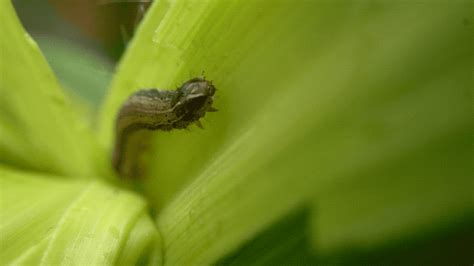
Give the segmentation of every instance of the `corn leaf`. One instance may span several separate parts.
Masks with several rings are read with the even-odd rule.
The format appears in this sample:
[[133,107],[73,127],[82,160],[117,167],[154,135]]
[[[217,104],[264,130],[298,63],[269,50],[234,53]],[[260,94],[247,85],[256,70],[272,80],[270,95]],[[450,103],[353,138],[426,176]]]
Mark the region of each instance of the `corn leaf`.
[[7,163],[12,166],[69,176],[90,178],[97,175],[97,168],[94,162],[97,158],[91,131],[73,111],[51,70],[35,42],[23,29],[17,17],[10,1],[1,1],[0,6],[0,36],[1,34],[0,83],[1,100],[0,111],[0,162]]
[[220,111],[205,118],[205,130],[193,129],[189,132],[157,133],[145,191],[152,205],[158,210],[157,223],[164,241],[164,261],[172,265],[205,264],[215,262],[229,254],[293,210],[307,204],[313,205],[313,248],[325,255],[347,247],[368,248],[408,237],[417,232],[423,234],[448,222],[463,219],[472,209],[469,188],[469,162],[464,159],[470,152],[467,148],[471,123],[470,100],[472,57],[470,49],[469,3],[396,2],[240,1],[163,1],[155,2],[122,60],[102,112],[102,121],[99,138],[103,146],[110,149],[112,144],[114,116],[123,100],[136,89],[154,87],[171,89],[187,80],[203,73],[218,87],[216,105]]
[[159,266],[161,259],[160,238],[151,219],[147,213],[146,205],[142,199],[134,194],[110,187],[96,181],[63,181],[56,176],[44,175],[13,170],[1,166],[0,171],[1,192],[0,197],[1,210],[0,215],[0,262],[6,265],[109,265],[116,264],[131,265],[140,262]]

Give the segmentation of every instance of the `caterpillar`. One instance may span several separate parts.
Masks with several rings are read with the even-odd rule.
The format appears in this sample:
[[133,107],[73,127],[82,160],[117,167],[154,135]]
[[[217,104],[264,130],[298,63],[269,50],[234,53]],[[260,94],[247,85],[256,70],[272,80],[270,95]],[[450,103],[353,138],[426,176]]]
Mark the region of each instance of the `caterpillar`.
[[176,129],[184,129],[193,123],[202,128],[199,119],[205,116],[206,112],[214,112],[218,110],[212,106],[216,89],[211,81],[201,78],[193,78],[183,84],[174,91],[168,90],[148,89],[140,90],[130,96],[122,105],[117,115],[115,131],[115,143],[112,155],[112,165],[115,170],[121,177],[135,179],[142,177],[146,162],[143,156],[149,145],[151,135],[150,132],[154,130],[169,131]]

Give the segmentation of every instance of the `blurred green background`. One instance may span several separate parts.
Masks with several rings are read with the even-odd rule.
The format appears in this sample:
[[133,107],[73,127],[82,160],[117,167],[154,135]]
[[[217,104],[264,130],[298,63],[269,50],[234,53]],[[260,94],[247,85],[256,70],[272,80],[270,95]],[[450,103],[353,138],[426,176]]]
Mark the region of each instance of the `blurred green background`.
[[[323,209],[320,223],[326,228],[350,228],[340,234],[363,234],[372,230],[366,226],[376,224],[376,218],[371,218],[372,211],[383,217],[411,216],[411,212],[429,212],[443,204],[459,204],[455,199],[450,203],[449,198],[458,196],[465,199],[466,190],[459,191],[463,196],[455,195],[460,186],[472,191],[472,147],[470,124],[466,124],[465,109],[459,112],[453,111],[465,106],[472,96],[472,80],[466,79],[472,72],[472,11],[470,16],[459,16],[456,21],[451,21],[460,32],[443,32],[444,36],[424,42],[422,37],[408,47],[400,47],[400,53],[410,52],[399,57],[409,61],[397,62],[398,54],[391,54],[379,60],[392,60],[399,64],[395,78],[379,76],[387,73],[367,66],[359,74],[366,80],[353,80],[354,87],[378,84],[390,89],[396,83],[416,87],[434,76],[448,74],[447,79],[433,82],[447,83],[443,88],[411,93],[409,88],[379,94],[376,102],[359,99],[356,91],[347,106],[351,108],[360,104],[362,110],[334,110],[341,114],[339,119],[323,125],[321,131],[331,145],[331,139],[343,139],[349,142],[364,139],[383,139],[385,135],[413,128],[410,123],[418,123],[419,119],[449,121],[455,120],[457,114],[462,113],[460,126],[433,139],[422,145],[410,143],[390,143],[408,152],[373,159],[371,167],[352,168],[349,182],[335,183],[318,192],[316,212]],[[97,1],[17,1],[13,2],[20,18],[28,31],[38,43],[44,54],[63,86],[75,101],[77,110],[83,113],[91,125],[95,125],[99,106],[103,102],[116,65],[149,5],[147,2]],[[377,247],[369,245],[367,249],[356,249],[349,243],[333,252],[318,254],[300,248],[311,243],[311,232],[305,231],[313,225],[308,210],[297,210],[265,230],[227,257],[220,260],[222,264],[248,265],[260,259],[260,264],[270,264],[287,259],[291,264],[360,265],[471,265],[473,261],[472,201],[463,206],[445,219],[433,215],[433,226],[421,229]],[[433,195],[432,205],[422,209],[414,202],[414,210],[404,209],[405,213],[392,213],[389,201],[383,209],[385,195],[403,206],[411,206],[419,190],[421,197]],[[338,148],[315,141],[308,149],[318,145],[333,152],[314,154],[315,158],[338,158]],[[354,48],[354,59],[365,61],[356,54],[362,50],[368,55],[367,61],[377,63],[378,58],[370,58],[371,46]],[[443,111],[436,112],[434,118],[429,111],[420,116],[411,114],[435,109],[438,102],[441,108],[446,108],[446,117],[442,117]],[[271,252],[279,247],[275,243],[285,242],[289,239],[294,239],[294,243],[283,247],[286,252]],[[445,194],[423,190],[427,181],[435,183],[430,189],[447,189]],[[179,191],[185,180],[170,181],[171,190]],[[378,29],[398,27],[388,18],[387,25],[373,25]],[[438,52],[444,52],[446,56],[432,62],[430,56]],[[344,227],[344,221],[361,221],[359,225]],[[295,144],[294,151],[301,152],[306,142]],[[351,34],[351,25],[340,25],[336,22],[333,27],[347,27],[347,35]],[[376,39],[369,43],[375,47],[385,41]],[[288,158],[274,158],[276,167]],[[157,205],[163,204],[171,196],[165,195]],[[385,14],[381,12],[380,16],[397,16],[397,12]],[[452,50],[450,45],[457,42],[459,50]],[[471,35],[471,44],[465,36],[467,30]],[[350,204],[352,199],[360,200],[360,204]],[[392,124],[384,125],[386,120],[397,121]],[[407,23],[400,22],[400,27],[410,27]],[[348,145],[358,150],[366,147]],[[407,189],[407,199],[401,189]],[[365,206],[377,206],[367,211]],[[345,65],[341,63],[340,67],[343,74]],[[325,19],[337,21],[335,16]],[[336,128],[326,132],[324,128]],[[312,138],[309,132],[304,138]],[[351,154],[339,155],[351,158]],[[430,65],[436,61],[440,66]],[[383,238],[383,229],[378,237]],[[388,68],[390,64],[379,64]],[[434,176],[433,181],[425,177]],[[324,46],[321,50],[333,48]],[[418,132],[406,132],[414,135]],[[393,220],[388,217],[385,222]]]

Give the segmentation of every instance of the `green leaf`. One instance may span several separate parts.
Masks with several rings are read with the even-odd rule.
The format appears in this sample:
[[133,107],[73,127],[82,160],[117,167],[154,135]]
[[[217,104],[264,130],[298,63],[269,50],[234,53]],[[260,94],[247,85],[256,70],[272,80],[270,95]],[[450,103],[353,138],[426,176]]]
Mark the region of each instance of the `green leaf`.
[[[212,263],[233,251],[256,234],[298,206],[311,202],[319,214],[314,218],[316,231],[311,239],[324,254],[343,248],[347,240],[355,247],[379,245],[407,237],[429,225],[436,227],[449,220],[455,220],[472,209],[468,195],[470,164],[462,157],[471,153],[463,149],[461,155],[451,152],[468,142],[471,123],[470,100],[472,58],[469,23],[462,23],[470,16],[468,3],[347,2],[327,3],[304,1],[237,1],[158,1],[150,10],[121,63],[102,112],[101,143],[110,150],[112,144],[114,116],[123,100],[136,89],[154,87],[171,89],[202,72],[217,86],[216,106],[220,111],[205,118],[206,130],[193,129],[189,132],[157,133],[154,154],[145,188],[152,205],[158,209],[157,222],[164,241],[164,261],[179,265]],[[344,215],[351,210],[351,204],[360,203],[360,212]],[[387,203],[379,199],[387,193]]]
[[[402,242],[405,237],[428,235],[437,231],[442,231],[454,224],[462,223],[471,219],[468,214],[473,210],[472,199],[472,190],[469,184],[469,174],[472,168],[470,162],[472,151],[469,146],[470,140],[469,126],[434,141],[429,142],[403,154],[389,159],[377,158],[379,162],[358,168],[351,173],[326,187],[318,193],[314,201],[316,211],[313,218],[313,245],[323,254],[333,253],[339,249],[352,250],[376,250],[381,244],[390,245],[397,241]],[[461,251],[458,257],[463,257]]]
[[9,0],[0,3],[0,33],[1,37],[0,80],[1,101],[0,114],[0,162],[7,163],[18,167],[78,177],[91,177],[97,175],[97,169],[95,162],[97,158],[91,132],[79,118],[72,111],[70,104],[65,98],[51,70],[42,55],[36,44],[24,30],[21,25]]
[[7,265],[108,265],[120,263],[132,265],[140,261],[153,265],[159,265],[161,260],[160,238],[147,212],[145,204],[142,199],[133,194],[95,182],[63,181],[56,176],[51,176],[15,171],[2,167],[0,171],[1,193],[0,232],[1,238],[0,261]]

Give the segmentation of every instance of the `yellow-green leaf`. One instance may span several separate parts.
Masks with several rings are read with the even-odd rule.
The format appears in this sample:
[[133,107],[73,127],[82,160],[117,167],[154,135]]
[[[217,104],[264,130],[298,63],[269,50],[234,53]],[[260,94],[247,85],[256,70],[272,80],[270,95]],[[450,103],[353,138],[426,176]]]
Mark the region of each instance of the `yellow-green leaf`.
[[148,214],[146,205],[140,197],[129,192],[107,186],[97,181],[65,181],[56,176],[41,175],[27,172],[21,172],[2,167],[0,171],[1,192],[0,197],[1,208],[0,217],[0,260],[2,264],[13,265],[108,265],[117,264],[132,265],[140,262],[158,266],[161,260],[160,237]]
[[[216,106],[220,111],[204,118],[205,130],[193,129],[189,132],[157,133],[145,191],[153,206],[158,209],[157,223],[163,238],[165,262],[171,265],[205,264],[214,262],[234,251],[278,219],[303,204],[313,204],[316,231],[311,239],[323,253],[335,252],[349,242],[356,248],[381,245],[410,236],[415,232],[425,233],[425,225],[441,226],[445,218],[455,220],[472,209],[466,189],[469,185],[468,162],[453,153],[442,153],[468,141],[471,123],[470,98],[472,58],[469,23],[464,22],[469,15],[470,5],[464,2],[446,3],[371,2],[265,1],[156,1],[121,62],[102,113],[100,141],[108,150],[112,147],[114,117],[122,101],[136,89],[154,87],[171,89],[192,77],[199,76],[203,72],[217,87]],[[361,204],[362,210],[349,218],[340,213],[345,201]],[[401,212],[399,216],[384,215],[384,202],[377,199],[389,193],[385,206]],[[405,169],[398,169],[413,158],[418,161]],[[422,183],[425,189],[409,189]],[[372,223],[365,221],[366,217],[373,217]],[[450,169],[459,169],[451,175]]]
[[90,177],[97,176],[95,161],[98,157],[98,152],[94,146],[91,131],[79,117],[74,114],[70,105],[51,70],[35,42],[23,29],[17,17],[10,1],[1,1],[0,10],[0,73],[0,162],[24,168],[77,177]]

